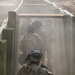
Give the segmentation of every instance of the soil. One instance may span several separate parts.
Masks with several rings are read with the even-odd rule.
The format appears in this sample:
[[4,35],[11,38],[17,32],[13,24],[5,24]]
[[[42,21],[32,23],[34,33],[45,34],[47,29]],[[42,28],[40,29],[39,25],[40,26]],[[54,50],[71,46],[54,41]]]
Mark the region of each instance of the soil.
[[[12,11],[13,10],[18,6],[21,1],[22,0],[0,0],[0,27],[2,25],[3,21],[8,15],[8,11]],[[73,0],[49,0],[53,2],[57,5],[57,6],[63,8],[61,9],[65,9],[71,13],[75,15],[75,1]]]
[[8,12],[16,9],[19,4],[21,0],[0,0],[0,26],[1,26],[5,18],[7,18],[8,14]]
[[[72,14],[75,15],[75,0],[52,0],[56,5],[61,8],[68,11]],[[50,1],[51,1],[51,0],[50,0]]]
[[66,1],[68,2],[57,3],[57,5],[63,9],[65,9],[74,15],[75,15],[75,1]]

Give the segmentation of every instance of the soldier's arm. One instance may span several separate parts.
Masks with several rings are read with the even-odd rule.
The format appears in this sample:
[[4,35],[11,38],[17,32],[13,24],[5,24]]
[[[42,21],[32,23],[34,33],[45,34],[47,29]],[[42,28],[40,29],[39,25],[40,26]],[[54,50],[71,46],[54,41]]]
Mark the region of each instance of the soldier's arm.
[[20,41],[20,46],[19,47],[21,51],[22,47],[23,37]]
[[54,75],[54,74],[46,69],[45,68],[46,74],[47,75]]
[[37,47],[40,49],[38,50],[42,49],[42,43],[41,38],[37,33],[36,36],[35,35],[38,45],[37,43]]
[[24,35],[20,42],[20,47],[19,47],[21,51],[25,50],[23,48],[24,37],[25,39]]
[[24,75],[24,70],[25,66],[24,66],[18,71],[17,75]]
[[48,72],[48,75],[55,75],[51,72]]
[[38,34],[37,41],[39,49],[42,49],[42,43],[41,38]]

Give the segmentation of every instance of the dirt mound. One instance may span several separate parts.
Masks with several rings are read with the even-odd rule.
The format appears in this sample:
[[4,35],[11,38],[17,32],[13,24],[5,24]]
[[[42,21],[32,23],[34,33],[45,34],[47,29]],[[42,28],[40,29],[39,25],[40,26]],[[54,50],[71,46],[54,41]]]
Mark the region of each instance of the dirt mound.
[[75,15],[75,1],[64,1],[62,2],[55,2],[55,4],[59,7],[60,7],[65,10],[66,10]]

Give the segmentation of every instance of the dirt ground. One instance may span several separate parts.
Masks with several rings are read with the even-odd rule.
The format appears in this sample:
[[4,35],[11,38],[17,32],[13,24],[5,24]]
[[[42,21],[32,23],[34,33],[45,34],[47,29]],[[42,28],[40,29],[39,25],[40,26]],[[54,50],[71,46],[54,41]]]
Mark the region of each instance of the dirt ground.
[[[22,0],[0,0],[0,26],[1,26],[3,21],[8,15],[8,11],[12,11],[13,10],[18,6],[21,1]],[[49,0],[53,2],[54,2],[57,6],[63,8],[61,9],[66,9],[67,10],[71,13],[75,15],[75,0]]]
[[69,1],[67,2],[57,3],[59,7],[60,6],[62,9],[66,9],[67,10],[74,15],[75,15],[75,1]]
[[63,9],[68,11],[74,15],[75,15],[75,0],[51,0],[49,1],[53,1],[57,6],[62,8]]
[[21,0],[0,0],[0,27],[2,24],[4,19],[7,18],[8,14],[8,11],[12,11],[12,10],[16,9],[19,4]]

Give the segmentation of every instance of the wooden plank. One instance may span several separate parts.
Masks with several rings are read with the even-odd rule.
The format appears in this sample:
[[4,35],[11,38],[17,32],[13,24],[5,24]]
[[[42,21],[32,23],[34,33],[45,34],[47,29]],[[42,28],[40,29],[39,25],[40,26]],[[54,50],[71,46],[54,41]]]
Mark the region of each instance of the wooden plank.
[[65,48],[66,59],[65,62],[66,60],[66,65],[64,65],[68,68],[66,69],[67,73],[66,75],[74,75],[70,73],[73,73],[71,72],[72,66],[72,60],[71,62],[72,58],[72,19],[70,15],[65,15],[64,20],[63,18],[64,26],[64,40],[65,44],[64,42]]
[[7,50],[7,41],[5,40],[0,40],[0,75],[6,75],[6,58],[7,54],[6,56]]
[[71,57],[72,61],[71,59],[72,62],[72,66],[71,64],[72,68],[71,71],[72,71],[71,75],[75,75],[75,16],[73,16],[72,19],[72,44],[71,42],[72,48],[71,53],[72,59]]
[[9,11],[8,16],[8,28],[13,28],[14,30],[13,45],[13,52],[12,56],[13,54],[13,59],[12,64],[13,62],[12,71],[12,75],[16,75],[17,71],[17,70],[18,66],[17,68],[18,62],[17,64],[18,60],[17,62],[17,55],[18,57],[17,53],[18,47],[19,46],[18,43],[19,36],[18,38],[19,30],[19,19],[15,11]]
[[65,16],[62,14],[19,14],[17,15],[21,18],[26,18],[24,17],[28,18],[26,17],[30,18],[33,17],[33,18],[37,17],[35,18],[63,18]]
[[6,68],[7,66],[7,71],[6,75],[11,75],[12,69],[12,58],[13,46],[13,28],[8,28],[10,29],[3,29],[2,35],[2,39],[6,39],[7,41],[7,63]]

